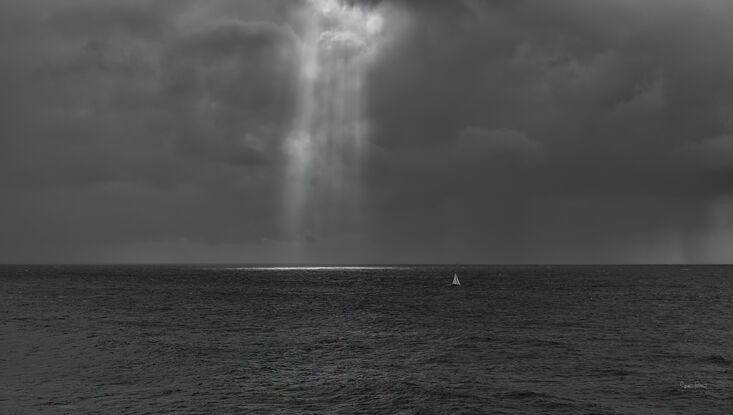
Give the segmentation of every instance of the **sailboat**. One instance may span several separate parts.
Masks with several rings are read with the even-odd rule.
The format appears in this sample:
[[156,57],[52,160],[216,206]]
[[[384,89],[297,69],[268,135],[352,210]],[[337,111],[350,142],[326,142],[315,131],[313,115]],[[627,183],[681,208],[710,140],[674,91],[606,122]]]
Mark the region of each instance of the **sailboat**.
[[452,281],[451,286],[460,286],[460,282],[457,276],[458,275],[454,273],[454,276]]

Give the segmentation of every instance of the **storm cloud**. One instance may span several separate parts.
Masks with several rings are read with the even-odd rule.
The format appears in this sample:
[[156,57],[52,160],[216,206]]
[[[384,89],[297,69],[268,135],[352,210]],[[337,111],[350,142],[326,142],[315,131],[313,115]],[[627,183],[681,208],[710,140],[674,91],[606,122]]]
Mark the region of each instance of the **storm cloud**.
[[[720,0],[668,0],[632,1],[388,0],[368,3],[385,17],[376,59],[367,76],[366,110],[370,134],[362,172],[361,224],[344,230],[335,223],[307,241],[291,241],[282,233],[283,141],[292,127],[295,112],[298,32],[296,14],[303,1],[162,1],[8,0],[0,4],[0,155],[0,262],[306,262],[351,263],[470,262],[728,262],[733,249],[732,181],[733,177],[733,4]],[[294,256],[291,244],[306,244]]]

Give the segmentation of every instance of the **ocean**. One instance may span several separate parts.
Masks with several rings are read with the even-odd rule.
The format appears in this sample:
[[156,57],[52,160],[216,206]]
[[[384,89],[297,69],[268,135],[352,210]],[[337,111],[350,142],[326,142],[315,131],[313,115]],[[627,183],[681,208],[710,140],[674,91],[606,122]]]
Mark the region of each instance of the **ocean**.
[[[0,414],[236,414],[461,414],[733,414],[733,266],[422,266],[354,268],[266,268],[211,266],[1,266],[0,271]],[[449,286],[455,271],[462,286]]]

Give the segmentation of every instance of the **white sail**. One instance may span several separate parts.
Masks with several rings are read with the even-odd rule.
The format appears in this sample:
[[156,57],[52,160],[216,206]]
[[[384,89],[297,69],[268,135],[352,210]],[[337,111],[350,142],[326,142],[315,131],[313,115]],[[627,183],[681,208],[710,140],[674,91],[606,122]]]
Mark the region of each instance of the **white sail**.
[[455,286],[459,286],[460,284],[459,280],[456,273],[455,275],[454,273],[454,277],[451,285]]

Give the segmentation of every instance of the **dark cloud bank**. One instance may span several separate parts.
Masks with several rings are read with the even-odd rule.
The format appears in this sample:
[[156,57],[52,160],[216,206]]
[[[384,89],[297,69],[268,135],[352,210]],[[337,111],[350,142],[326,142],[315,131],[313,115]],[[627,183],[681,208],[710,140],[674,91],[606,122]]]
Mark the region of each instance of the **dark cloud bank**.
[[733,46],[733,3],[721,0],[406,1],[375,2],[386,17],[382,48],[369,77],[368,112],[372,134],[362,180],[364,198],[360,227],[330,231],[305,243],[294,257],[281,228],[283,164],[282,143],[293,120],[297,29],[289,25],[297,1],[164,1],[6,0],[0,4],[0,244],[1,262],[499,262],[729,262],[733,249]]

